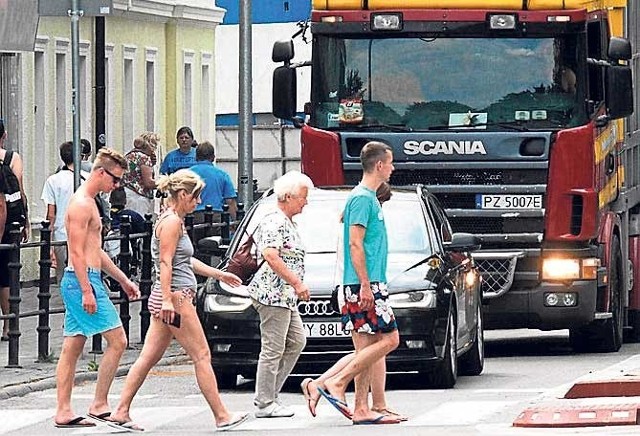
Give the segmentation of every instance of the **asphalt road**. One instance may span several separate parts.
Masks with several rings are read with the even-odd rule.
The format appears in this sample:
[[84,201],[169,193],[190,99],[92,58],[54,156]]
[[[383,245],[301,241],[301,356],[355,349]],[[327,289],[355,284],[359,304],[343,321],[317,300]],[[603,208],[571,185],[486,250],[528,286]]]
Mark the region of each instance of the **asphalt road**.
[[[574,354],[568,344],[568,334],[564,331],[546,332],[520,330],[487,332],[487,357],[484,374],[477,377],[461,377],[453,390],[432,390],[423,388],[421,381],[416,374],[391,374],[388,380],[388,403],[411,418],[407,423],[391,426],[354,426],[324,401],[320,403],[317,418],[311,418],[298,387],[299,379],[294,378],[281,396],[284,403],[289,405],[297,412],[294,418],[252,419],[236,429],[233,434],[287,436],[336,434],[340,432],[352,434],[385,435],[390,433],[408,435],[482,435],[637,434],[638,427],[559,429],[531,429],[513,428],[511,424],[520,411],[546,395],[561,389],[580,376],[617,364],[640,352],[640,344],[625,344],[620,352],[608,354]],[[147,429],[144,434],[173,435],[210,434],[214,429],[212,416],[196,385],[192,367],[188,365],[160,367],[150,375],[133,405],[132,414],[135,421]],[[103,425],[87,430],[57,430],[52,424],[55,402],[55,390],[47,390],[0,401],[0,435],[100,434],[117,433],[115,429]],[[253,381],[244,380],[234,391],[223,391],[223,398],[231,409],[252,411]],[[78,413],[85,412],[92,396],[95,382],[87,382],[74,390],[74,404]],[[122,388],[123,378],[118,378],[113,386],[112,406],[117,402],[117,394]]]

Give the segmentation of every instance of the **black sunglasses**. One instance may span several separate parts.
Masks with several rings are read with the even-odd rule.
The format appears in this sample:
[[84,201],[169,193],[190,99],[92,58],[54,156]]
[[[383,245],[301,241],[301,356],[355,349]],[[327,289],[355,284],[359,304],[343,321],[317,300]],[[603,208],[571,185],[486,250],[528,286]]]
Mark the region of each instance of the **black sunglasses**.
[[119,177],[110,172],[109,170],[103,167],[102,166],[102,170],[110,176],[111,176],[112,179],[114,184],[120,184],[122,180],[122,177]]

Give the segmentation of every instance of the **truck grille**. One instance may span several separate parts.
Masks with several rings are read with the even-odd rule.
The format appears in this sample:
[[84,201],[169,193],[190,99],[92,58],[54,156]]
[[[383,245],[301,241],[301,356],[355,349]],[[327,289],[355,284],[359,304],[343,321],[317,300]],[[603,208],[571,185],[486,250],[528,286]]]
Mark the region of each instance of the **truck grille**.
[[[391,184],[397,186],[418,184],[431,185],[477,185],[481,186],[492,185],[524,185],[547,184],[547,170],[531,169],[430,169],[425,171],[398,170],[393,173],[391,179]],[[359,183],[362,177],[362,171],[347,170],[345,174],[345,184],[352,185]]]
[[509,289],[513,282],[517,259],[516,257],[504,259],[475,259],[475,262],[482,276],[482,292],[484,297],[489,297],[501,295]]
[[456,217],[449,216],[450,223],[454,232],[461,232],[477,234],[493,234],[516,233],[543,233],[543,222],[541,218],[529,217],[520,218],[512,217],[505,218],[501,217],[476,217],[472,216]]

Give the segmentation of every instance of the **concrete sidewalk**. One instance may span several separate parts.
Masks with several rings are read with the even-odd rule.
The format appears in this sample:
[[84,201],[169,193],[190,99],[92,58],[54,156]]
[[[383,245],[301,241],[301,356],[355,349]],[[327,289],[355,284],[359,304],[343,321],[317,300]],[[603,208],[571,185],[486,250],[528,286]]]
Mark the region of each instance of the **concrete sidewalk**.
[[[20,396],[36,391],[53,388],[56,384],[55,375],[57,357],[59,356],[62,342],[62,330],[63,314],[50,315],[49,352],[50,360],[46,362],[37,362],[38,354],[38,347],[37,316],[20,319],[20,325],[19,364],[22,368],[7,368],[8,362],[8,342],[0,342],[0,400],[15,396]],[[121,360],[117,376],[125,375],[137,357],[142,346],[140,331],[140,302],[130,304],[130,324],[129,347],[125,352]],[[76,378],[76,383],[96,379],[97,373],[94,367],[94,361],[99,364],[102,355],[91,353],[92,345],[92,340],[88,338],[84,351],[77,365]],[[182,348],[174,341],[159,364],[163,365],[186,362],[190,360]],[[38,309],[38,288],[23,288],[21,295],[22,299],[20,307],[21,312],[33,311]],[[61,308],[63,304],[57,287],[52,284],[51,291],[50,309]],[[103,339],[103,351],[106,347],[106,343]]]

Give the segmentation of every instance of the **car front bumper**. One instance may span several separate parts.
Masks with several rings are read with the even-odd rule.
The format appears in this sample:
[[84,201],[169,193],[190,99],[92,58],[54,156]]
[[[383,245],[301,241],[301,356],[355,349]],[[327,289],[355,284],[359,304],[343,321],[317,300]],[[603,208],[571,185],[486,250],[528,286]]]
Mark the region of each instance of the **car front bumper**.
[[[252,306],[241,312],[205,312],[200,315],[206,337],[212,353],[212,362],[216,371],[240,374],[248,378],[254,378],[260,351],[260,341],[259,316]],[[441,359],[446,331],[448,311],[433,309],[395,309],[395,313],[400,335],[400,343],[397,349],[387,356],[387,370],[393,372],[418,371],[428,371]],[[321,374],[343,356],[353,351],[351,336],[340,337],[307,337],[307,344],[294,369],[293,374]],[[303,316],[303,322],[321,322],[340,323],[340,317],[335,316]]]

